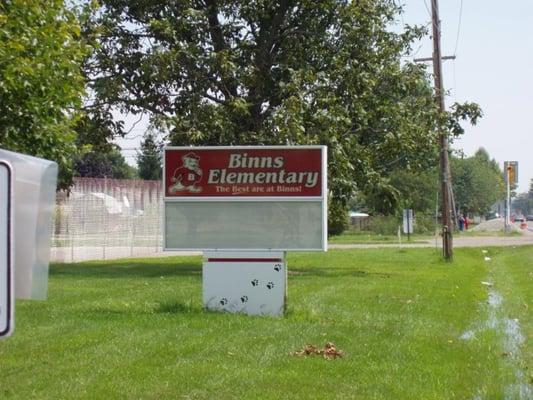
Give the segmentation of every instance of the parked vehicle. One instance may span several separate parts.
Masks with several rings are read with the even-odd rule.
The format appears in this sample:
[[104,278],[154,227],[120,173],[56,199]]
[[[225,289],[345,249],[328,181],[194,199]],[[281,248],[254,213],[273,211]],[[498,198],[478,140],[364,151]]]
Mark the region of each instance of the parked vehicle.
[[521,214],[516,214],[511,216],[511,221],[517,224],[521,224],[526,222],[526,218]]
[[487,214],[486,214],[485,218],[487,219],[485,220],[490,220],[495,219],[500,217],[500,215],[496,212],[491,212]]

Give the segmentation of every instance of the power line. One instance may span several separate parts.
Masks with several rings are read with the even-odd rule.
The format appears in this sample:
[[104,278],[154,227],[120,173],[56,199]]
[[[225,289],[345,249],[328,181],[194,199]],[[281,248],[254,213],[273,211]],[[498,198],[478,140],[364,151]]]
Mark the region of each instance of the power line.
[[[458,21],[457,29],[455,46],[453,54],[454,54],[454,58],[453,58],[455,61],[455,57],[457,54],[457,52],[460,36],[462,20],[463,2],[463,0],[460,0],[459,16]],[[453,93],[454,101],[457,102],[457,91],[456,70],[456,65],[454,61],[453,65]]]
[[429,16],[430,16],[431,19],[432,16],[432,12],[431,12],[426,0],[423,0],[424,4]]
[[462,18],[463,4],[463,0],[460,0],[460,5],[459,16],[457,32],[456,39],[455,47],[454,52],[453,54],[456,55],[458,47],[459,39],[460,35]]
[[454,61],[453,66],[453,88],[454,88],[453,92],[454,102],[457,102],[457,90],[456,73],[456,64]]

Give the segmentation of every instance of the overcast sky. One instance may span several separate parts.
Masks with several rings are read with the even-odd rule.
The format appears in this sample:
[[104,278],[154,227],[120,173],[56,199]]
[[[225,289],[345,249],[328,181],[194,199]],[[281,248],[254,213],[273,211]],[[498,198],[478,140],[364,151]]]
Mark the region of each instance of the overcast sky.
[[[533,113],[533,0],[513,0],[504,2],[493,0],[441,0],[439,4],[442,33],[442,55],[457,55],[456,61],[443,61],[444,86],[451,93],[446,100],[448,106],[454,102],[473,101],[482,107],[484,116],[476,127],[467,127],[465,136],[454,144],[454,148],[462,148],[467,155],[472,155],[481,146],[503,166],[503,161],[519,161],[519,192],[526,192],[533,175],[533,136],[531,120]],[[404,22],[410,24],[425,24],[432,21],[428,10],[432,0],[405,0]],[[430,57],[432,52],[432,39],[428,37],[421,42],[417,57]]]
[[[467,155],[472,155],[480,147],[484,147],[503,169],[503,161],[519,161],[519,192],[526,192],[533,175],[533,142],[531,118],[533,114],[533,0],[512,0],[505,2],[494,0],[441,0],[439,4],[442,30],[442,55],[457,55],[456,61],[443,61],[444,86],[450,92],[445,102],[448,106],[455,102],[471,101],[480,104],[485,115],[475,127],[466,126],[466,135],[454,144],[454,149],[463,149]],[[400,19],[400,23],[427,25],[431,19],[429,11],[431,0],[404,0],[405,12]],[[140,137],[146,128],[146,123],[141,122],[132,131],[127,140],[120,140],[119,144],[126,149],[124,153],[131,164],[135,163],[135,149],[139,144]],[[429,36],[415,46],[415,57],[430,57],[432,52],[432,42]]]

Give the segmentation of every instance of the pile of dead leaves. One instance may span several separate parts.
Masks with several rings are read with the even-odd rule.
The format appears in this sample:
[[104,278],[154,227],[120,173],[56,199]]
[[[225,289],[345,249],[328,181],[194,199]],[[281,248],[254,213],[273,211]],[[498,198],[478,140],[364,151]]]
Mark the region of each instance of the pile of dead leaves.
[[334,343],[331,342],[327,342],[323,349],[317,348],[316,346],[308,344],[306,345],[300,350],[291,353],[291,355],[296,356],[321,355],[326,359],[330,360],[343,357],[344,354],[342,350],[337,349]]

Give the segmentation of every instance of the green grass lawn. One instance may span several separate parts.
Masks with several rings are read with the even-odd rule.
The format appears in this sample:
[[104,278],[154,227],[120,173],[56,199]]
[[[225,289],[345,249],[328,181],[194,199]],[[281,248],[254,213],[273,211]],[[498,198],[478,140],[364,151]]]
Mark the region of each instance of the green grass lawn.
[[[398,235],[378,234],[372,232],[358,231],[346,231],[339,235],[329,237],[328,242],[332,244],[393,244],[398,243]],[[456,231],[453,233],[454,237],[504,237],[521,236],[522,232],[511,231],[513,232],[493,231],[495,232],[476,231],[469,230],[460,232]],[[423,243],[435,240],[435,235],[427,234],[417,234],[419,233],[410,235],[409,242],[406,234],[402,234],[401,238],[402,244],[415,243]]]
[[455,232],[455,235],[473,237],[484,237],[488,236],[493,237],[506,237],[521,236],[522,234],[521,232],[517,231],[511,231],[507,232],[501,231],[473,231],[469,229],[469,230],[464,231],[460,232]]
[[[380,244],[389,243],[391,244],[398,243],[398,236],[394,235],[378,234],[370,232],[352,231],[346,231],[339,235],[328,237],[328,242],[332,244]],[[406,234],[402,234],[401,239],[402,243],[422,243],[434,239],[434,236],[426,234],[427,235],[417,234],[410,235],[409,242]]]
[[[283,318],[257,317],[206,312],[201,305],[201,261],[199,257],[145,259],[52,265],[49,282],[49,299],[45,302],[17,301],[15,336],[0,342],[0,399],[386,399],[521,399],[520,391],[530,396],[533,362],[533,351],[532,282],[533,246],[512,248],[492,248],[484,255],[481,249],[456,249],[454,264],[444,263],[435,249],[372,249],[289,255],[289,303],[287,315]],[[318,356],[298,357],[290,354],[309,344],[323,346],[329,340],[345,353],[343,359],[327,360]],[[509,352],[510,334],[503,328],[507,320],[519,323],[522,340]],[[502,300],[497,309],[487,304],[488,294],[497,292]]]

